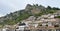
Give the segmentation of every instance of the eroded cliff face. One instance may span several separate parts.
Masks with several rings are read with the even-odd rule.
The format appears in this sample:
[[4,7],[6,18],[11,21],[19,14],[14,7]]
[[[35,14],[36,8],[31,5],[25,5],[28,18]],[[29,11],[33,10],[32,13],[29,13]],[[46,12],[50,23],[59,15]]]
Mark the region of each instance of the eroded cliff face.
[[45,8],[45,7],[41,5],[38,6],[38,4],[34,5],[27,4],[26,9],[25,7],[25,11],[28,11],[32,13],[33,14],[37,14],[46,9]]

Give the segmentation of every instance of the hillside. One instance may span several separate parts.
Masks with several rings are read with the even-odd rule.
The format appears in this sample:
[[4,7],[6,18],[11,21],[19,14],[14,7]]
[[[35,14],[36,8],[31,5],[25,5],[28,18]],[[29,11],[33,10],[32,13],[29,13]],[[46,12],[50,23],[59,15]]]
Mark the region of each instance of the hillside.
[[60,9],[55,7],[51,8],[49,5],[47,8],[41,5],[36,4],[34,5],[27,4],[26,8],[12,13],[5,15],[7,16],[1,17],[0,18],[0,25],[4,25],[8,24],[9,25],[13,25],[23,20],[29,18],[27,17],[33,16],[37,17],[42,15],[45,14],[52,14],[58,11],[59,9],[60,11]]

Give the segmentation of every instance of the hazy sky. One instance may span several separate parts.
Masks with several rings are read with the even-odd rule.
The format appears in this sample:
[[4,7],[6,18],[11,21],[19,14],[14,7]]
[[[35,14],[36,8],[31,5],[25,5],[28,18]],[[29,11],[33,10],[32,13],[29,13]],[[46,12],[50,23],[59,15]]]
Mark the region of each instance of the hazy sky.
[[47,5],[54,7],[59,7],[60,9],[60,0],[0,0],[0,17],[5,15],[11,12],[18,11],[16,10],[24,9],[27,3],[28,4],[39,4],[40,6],[40,4],[44,6],[49,6]]

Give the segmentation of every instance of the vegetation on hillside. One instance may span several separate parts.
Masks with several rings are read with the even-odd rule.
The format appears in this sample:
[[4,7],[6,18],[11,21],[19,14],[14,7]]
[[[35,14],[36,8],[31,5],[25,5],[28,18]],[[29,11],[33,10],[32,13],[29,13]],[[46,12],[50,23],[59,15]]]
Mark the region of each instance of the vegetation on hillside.
[[[49,5],[46,9],[44,6],[36,4],[37,5],[33,5],[27,4],[26,8],[23,10],[17,11],[13,13],[11,13],[7,15],[4,17],[2,18],[4,19],[3,22],[0,22],[0,25],[6,25],[4,24],[13,25],[23,20],[28,18],[28,17],[32,15],[38,17],[36,16],[40,16],[44,14],[52,14],[58,10],[60,10],[60,9],[55,7],[51,8]],[[34,11],[37,12],[39,11],[39,13],[37,14],[34,13]],[[32,13],[32,11],[33,11],[33,12]],[[0,20],[1,20],[1,19],[0,18]]]

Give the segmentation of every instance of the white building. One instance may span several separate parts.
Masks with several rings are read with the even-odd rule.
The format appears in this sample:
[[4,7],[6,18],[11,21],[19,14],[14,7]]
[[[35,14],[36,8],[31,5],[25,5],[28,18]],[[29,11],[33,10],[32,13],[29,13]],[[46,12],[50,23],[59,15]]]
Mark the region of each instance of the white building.
[[37,17],[31,16],[26,20],[30,21],[34,21],[36,18]]
[[56,15],[51,15],[47,18],[54,18],[55,16]]
[[24,28],[27,26],[18,26],[16,30],[17,31],[24,31]]
[[16,31],[24,31],[24,29],[26,26],[26,24],[25,23],[21,23],[17,25],[19,26],[16,27]]
[[3,28],[2,31],[7,31],[8,28]]
[[48,26],[52,26],[52,23],[50,22],[48,22]]

